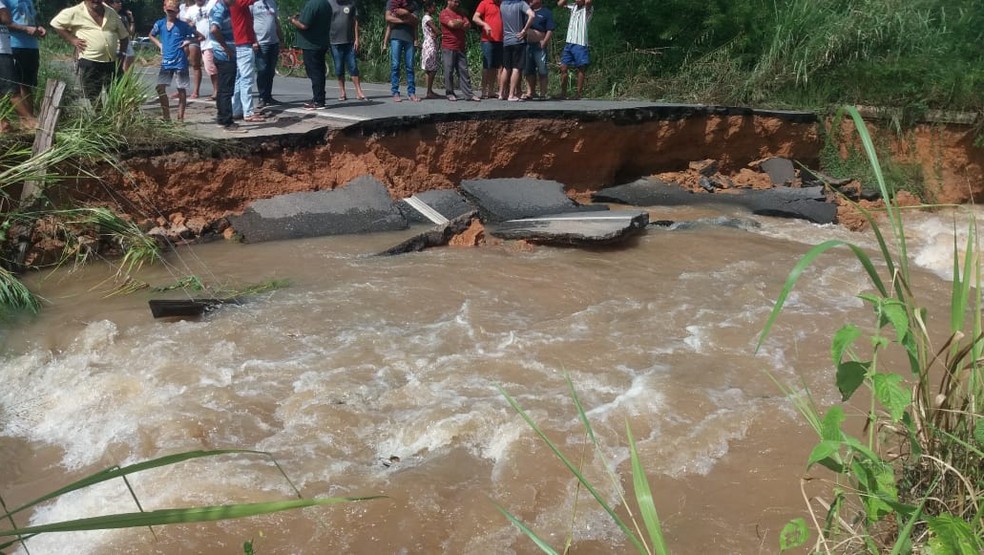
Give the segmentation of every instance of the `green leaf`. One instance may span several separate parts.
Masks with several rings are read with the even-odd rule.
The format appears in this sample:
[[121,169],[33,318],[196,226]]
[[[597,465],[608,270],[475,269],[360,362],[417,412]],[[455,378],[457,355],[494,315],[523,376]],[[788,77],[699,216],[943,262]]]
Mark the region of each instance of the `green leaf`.
[[891,416],[893,424],[899,422],[911,401],[910,391],[902,386],[902,377],[896,374],[884,373],[876,373],[872,375],[872,385],[875,396],[880,403],[886,408]]
[[[886,321],[891,323],[896,333],[896,341],[900,343],[909,331],[909,323],[908,314],[905,305],[896,300],[887,300],[881,307],[883,317]],[[881,321],[879,325],[884,325]]]
[[836,385],[842,396],[842,401],[848,401],[853,394],[863,383],[870,366],[870,362],[848,361],[837,365],[836,378]]
[[815,464],[819,463],[828,468],[831,468],[829,462],[833,462],[837,469],[840,469],[839,457],[835,457],[838,453],[842,444],[840,441],[824,440],[817,444],[810,453],[808,460],[808,469]]
[[827,411],[821,424],[821,439],[839,442],[843,439],[843,434],[841,430],[841,426],[845,419],[844,411],[842,407],[838,406],[833,406]]
[[637,502],[656,555],[668,555],[669,551],[666,545],[663,532],[655,505],[652,493],[642,464],[638,454],[635,442],[628,423],[626,421],[626,432],[630,450],[633,483],[633,487]]
[[809,531],[807,527],[805,519],[800,517],[790,521],[785,525],[780,533],[779,538],[780,550],[784,551],[802,546],[809,540]]
[[932,517],[927,520],[928,525],[933,537],[930,542],[935,552],[956,555],[979,555],[984,549],[982,543],[975,535],[970,525],[961,519],[949,514],[945,514],[936,517]]
[[368,497],[344,497],[297,499],[269,502],[188,508],[165,509],[146,512],[121,513],[54,523],[8,530],[0,530],[0,536],[7,536],[56,532],[110,529],[212,521],[240,518],[307,507],[383,498],[381,495]]
[[984,417],[977,416],[975,417],[974,432],[974,439],[978,445],[984,447]]
[[846,351],[861,335],[861,331],[854,325],[849,324],[842,327],[835,333],[831,346],[831,351],[832,359],[835,364],[840,364],[844,357]]

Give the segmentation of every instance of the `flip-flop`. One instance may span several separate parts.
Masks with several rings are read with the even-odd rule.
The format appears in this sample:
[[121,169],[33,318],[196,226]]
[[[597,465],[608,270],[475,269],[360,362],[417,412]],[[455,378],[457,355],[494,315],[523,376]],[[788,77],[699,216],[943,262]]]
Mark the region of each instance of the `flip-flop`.
[[243,119],[244,122],[253,123],[264,123],[268,120],[261,116],[254,114]]
[[313,111],[319,109],[324,108],[324,105],[321,105],[313,103],[305,103],[302,107],[306,110]]
[[347,97],[346,96],[342,96],[337,99],[340,101],[347,101]]
[[396,95],[393,95],[393,101],[398,103],[403,101],[399,94]]
[[450,94],[448,95],[447,96],[447,100],[453,102],[457,101],[456,95]]
[[357,100],[362,101],[366,101],[367,99],[367,97],[363,95],[361,95],[357,97]]
[[409,95],[409,100],[411,100],[413,102],[419,102],[421,101],[420,98],[415,95]]

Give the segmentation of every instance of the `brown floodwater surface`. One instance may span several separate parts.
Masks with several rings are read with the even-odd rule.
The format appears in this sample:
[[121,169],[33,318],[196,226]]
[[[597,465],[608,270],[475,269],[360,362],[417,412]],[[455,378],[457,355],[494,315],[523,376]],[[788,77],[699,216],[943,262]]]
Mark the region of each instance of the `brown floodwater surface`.
[[[517,248],[509,244],[482,248],[444,248],[395,257],[369,257],[411,233],[324,238],[252,245],[220,243],[178,249],[163,266],[142,270],[139,278],[160,287],[192,274],[211,284],[239,285],[286,278],[292,285],[190,321],[154,321],[147,306],[148,292],[106,297],[111,270],[101,265],[29,276],[26,283],[50,302],[40,316],[4,327],[0,406],[0,493],[11,507],[91,471],[186,450],[234,448],[270,451],[305,496],[384,495],[383,499],[211,524],[156,528],[157,540],[147,529],[43,535],[30,540],[30,553],[242,553],[242,543],[252,538],[257,553],[534,553],[538,550],[496,510],[495,502],[513,512],[560,550],[572,532],[574,553],[630,552],[620,532],[507,403],[498,387],[512,395],[574,461],[579,461],[611,504],[618,495],[603,469],[607,464],[630,490],[626,423],[638,442],[673,553],[775,553],[779,531],[789,519],[806,514],[798,485],[815,438],[767,376],[767,371],[788,384],[806,383],[824,408],[838,401],[829,362],[830,337],[844,323],[870,324],[869,314],[856,295],[868,289],[865,276],[849,252],[832,251],[804,273],[774,331],[756,355],[754,345],[789,270],[810,246],[834,238],[874,247],[872,236],[799,222],[731,215],[743,226],[700,225],[690,229],[653,229],[625,246],[606,249]],[[241,456],[191,462],[131,477],[144,509],[291,498],[291,488],[263,457]],[[915,215],[910,251],[919,264],[914,286],[928,307],[946,306],[948,283],[934,272],[947,270],[949,220],[943,215]],[[123,483],[113,482],[52,501],[17,522],[21,525],[136,509]],[[569,374],[602,446],[600,454],[588,447],[564,378]],[[693,212],[667,209],[666,219],[690,219]]]

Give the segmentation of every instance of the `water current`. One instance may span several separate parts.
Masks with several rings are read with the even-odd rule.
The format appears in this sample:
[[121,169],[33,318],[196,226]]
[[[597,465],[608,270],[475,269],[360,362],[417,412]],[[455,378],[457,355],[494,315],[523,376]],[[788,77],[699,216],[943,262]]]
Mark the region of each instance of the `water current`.
[[[227,242],[178,249],[163,266],[143,270],[138,277],[159,286],[193,273],[209,283],[240,284],[287,278],[291,286],[195,320],[152,320],[145,292],[104,298],[111,270],[101,264],[29,276],[26,283],[49,301],[41,315],[3,328],[0,405],[0,494],[11,507],[104,466],[130,463],[183,450],[237,448],[270,451],[305,496],[386,495],[384,499],[205,525],[136,530],[42,535],[29,541],[30,554],[175,553],[242,553],[242,541],[253,539],[257,553],[535,553],[537,548],[497,511],[495,502],[512,511],[560,549],[572,529],[575,553],[628,552],[620,533],[501,396],[499,386],[515,397],[614,503],[618,497],[604,476],[603,461],[627,477],[626,423],[638,441],[672,550],[678,553],[774,553],[782,524],[805,513],[799,484],[814,437],[767,376],[767,371],[791,384],[807,383],[823,407],[838,401],[830,370],[829,341],[835,330],[847,322],[869,325],[870,315],[856,295],[869,289],[864,274],[848,251],[833,251],[805,272],[774,332],[756,355],[754,344],[789,270],[810,246],[834,238],[874,248],[873,235],[802,222],[683,208],[659,211],[653,218],[680,220],[735,218],[740,226],[700,225],[683,229],[652,228],[626,245],[603,249],[491,247],[435,249],[396,257],[369,257],[413,232],[244,245]],[[145,509],[291,498],[291,489],[267,459],[241,456],[198,461],[134,476],[131,481]],[[909,229],[917,292],[929,308],[946,306],[953,220],[945,214],[912,214]],[[30,515],[31,524],[135,509],[123,482],[112,482],[49,502]],[[569,374],[603,447],[601,456],[589,450],[565,381]]]

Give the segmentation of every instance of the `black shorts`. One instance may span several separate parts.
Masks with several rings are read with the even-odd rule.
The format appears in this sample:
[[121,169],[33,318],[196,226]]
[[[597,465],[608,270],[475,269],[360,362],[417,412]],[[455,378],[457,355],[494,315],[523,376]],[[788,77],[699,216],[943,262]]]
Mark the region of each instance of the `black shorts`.
[[525,42],[520,44],[504,46],[503,51],[503,67],[508,70],[512,70],[517,69],[523,71],[527,65],[527,46]]
[[0,54],[0,96],[19,92],[19,87],[14,78],[14,60],[12,54]]
[[15,65],[15,80],[19,85],[30,88],[35,88],[38,84],[38,76],[40,65],[40,56],[39,49],[31,48],[12,48]]

